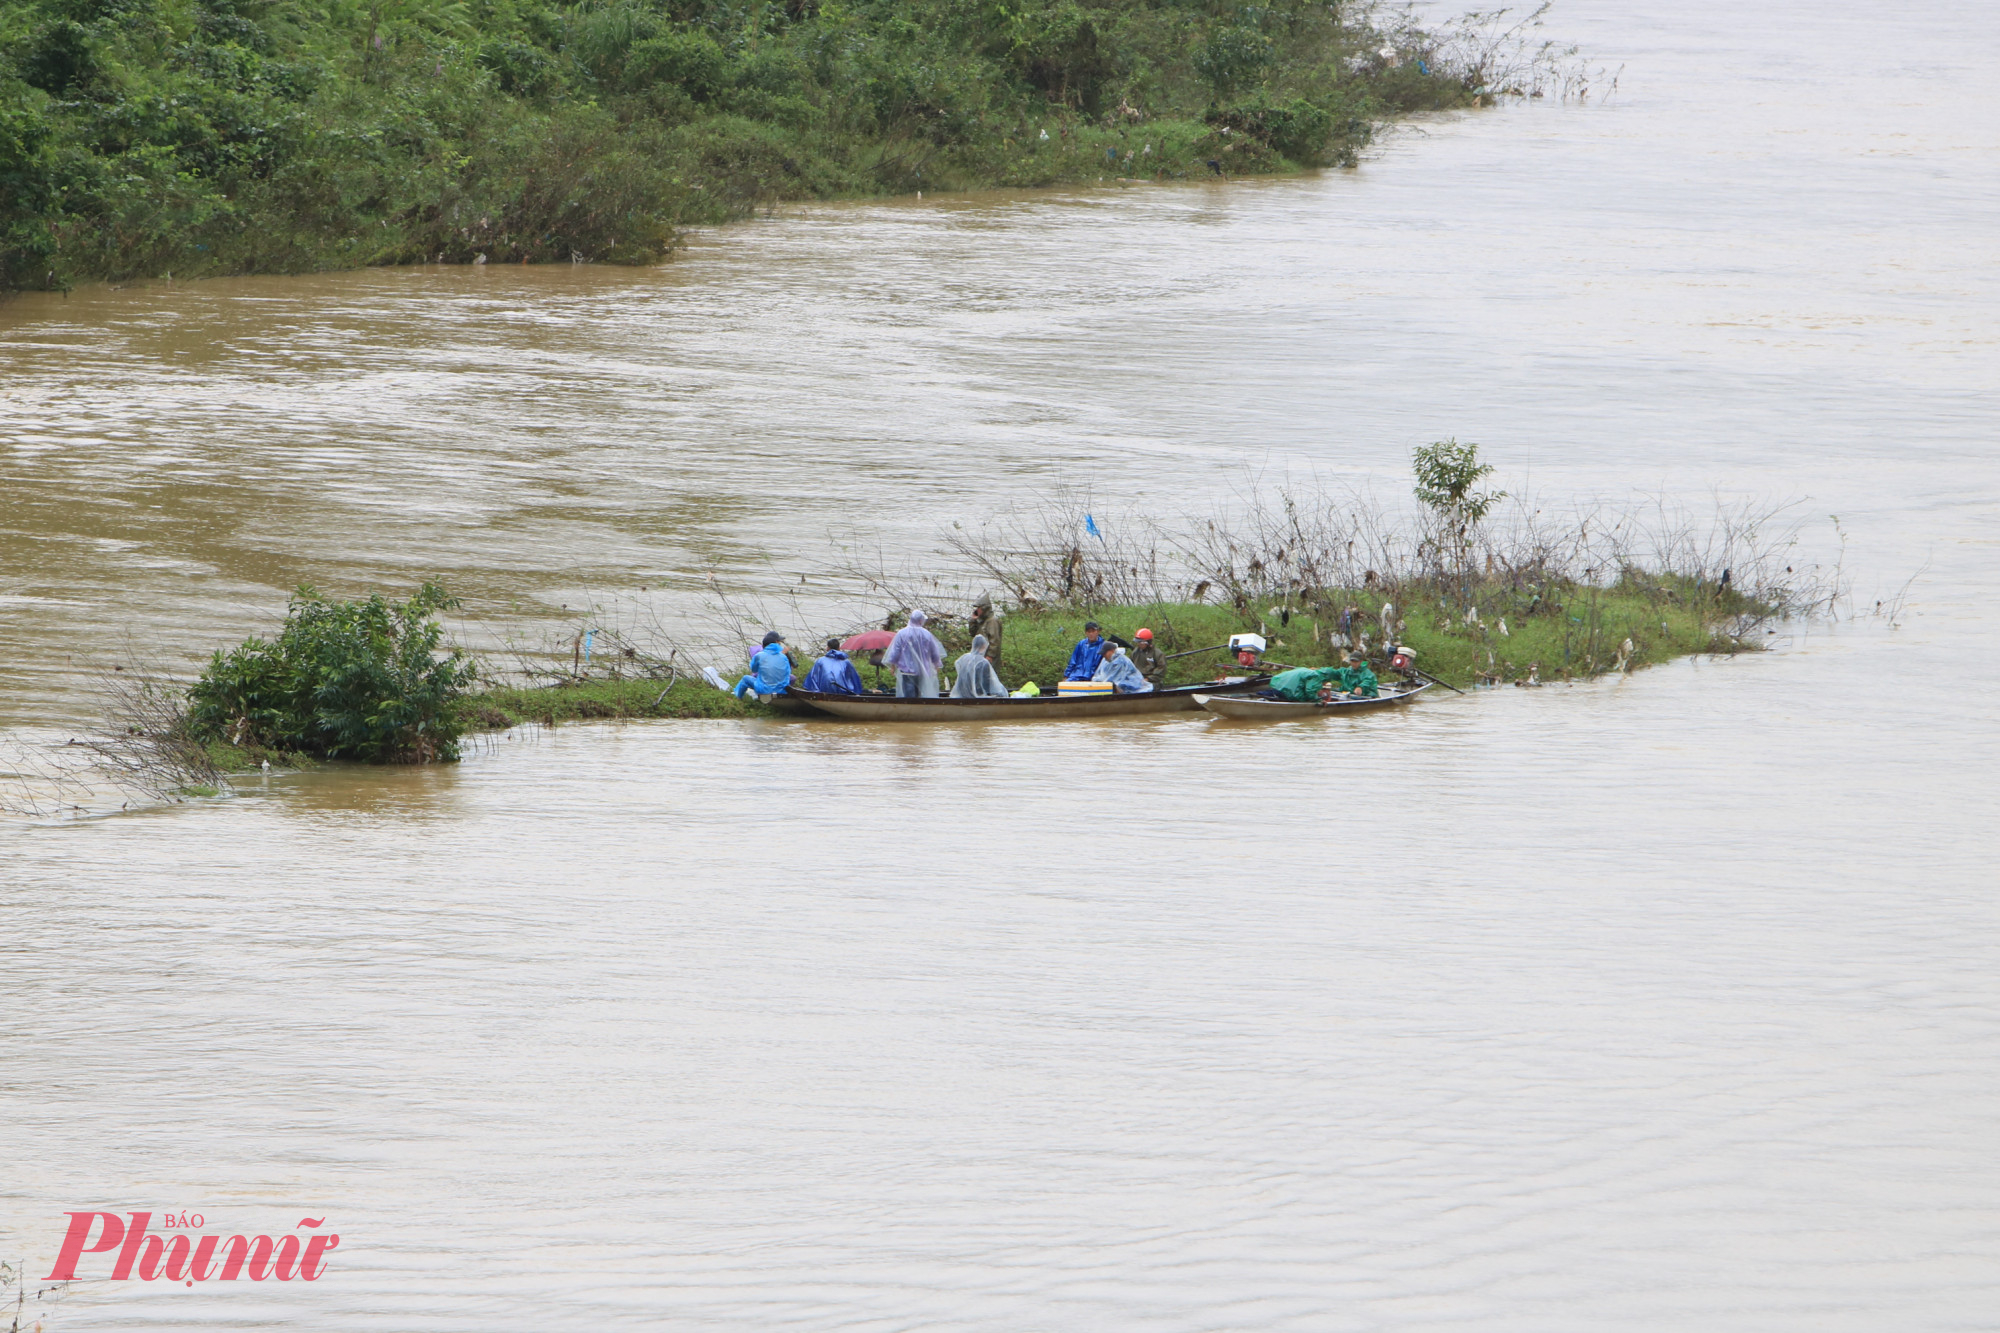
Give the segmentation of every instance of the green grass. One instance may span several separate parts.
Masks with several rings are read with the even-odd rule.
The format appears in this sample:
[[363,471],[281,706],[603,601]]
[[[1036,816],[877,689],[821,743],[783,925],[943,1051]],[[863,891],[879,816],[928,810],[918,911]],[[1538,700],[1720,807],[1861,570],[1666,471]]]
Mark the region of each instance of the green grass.
[[[1544,591],[1489,586],[1468,599],[1479,617],[1467,625],[1464,602],[1440,607],[1437,590],[1397,607],[1406,628],[1400,641],[1416,650],[1418,667],[1457,687],[1523,681],[1536,669],[1542,681],[1587,678],[1617,670],[1623,640],[1633,643],[1626,670],[1699,653],[1729,653],[1755,646],[1732,641],[1715,627],[1724,618],[1757,608],[1737,596],[1677,580],[1629,579],[1614,589],[1571,586]],[[1004,621],[1001,675],[1011,689],[1033,679],[1046,693],[1058,682],[1086,619],[1095,619],[1109,632],[1131,641],[1139,627],[1151,628],[1163,652],[1223,645],[1234,632],[1261,632],[1269,640],[1268,665],[1336,665],[1340,655],[1328,636],[1337,616],[1296,609],[1287,623],[1269,607],[1241,610],[1205,603],[1157,603],[1136,607],[1017,611]],[[468,696],[461,705],[473,729],[627,718],[748,718],[776,716],[770,706],[738,699],[698,680],[681,679],[664,692],[658,680],[601,678],[541,688],[495,687]],[[1185,685],[1244,670],[1224,653],[1205,652],[1169,663],[1168,685]],[[1370,636],[1370,658],[1386,672],[1379,642],[1379,593],[1333,593],[1326,598],[1333,607],[1357,606]],[[952,660],[969,648],[963,620],[934,620]],[[871,687],[877,675],[863,662],[856,664]],[[802,653],[795,671],[802,677],[812,658]]]
[[[1457,687],[1522,680],[1537,666],[1542,681],[1598,675],[1615,669],[1625,638],[1635,646],[1626,663],[1628,670],[1696,653],[1731,652],[1746,648],[1715,628],[1723,618],[1752,608],[1732,595],[1706,592],[1677,581],[1644,583],[1632,580],[1610,590],[1575,586],[1540,595],[1529,589],[1489,588],[1443,607],[1435,590],[1397,605],[1397,617],[1406,624],[1400,642],[1416,650],[1418,667]],[[1003,636],[1002,677],[1011,688],[1030,678],[1046,689],[1059,678],[1086,619],[1096,619],[1110,632],[1130,641],[1141,626],[1153,629],[1156,642],[1166,654],[1224,644],[1234,632],[1260,632],[1268,639],[1267,661],[1299,666],[1337,665],[1339,650],[1330,642],[1339,611],[1324,615],[1296,608],[1288,620],[1271,612],[1276,603],[1241,610],[1209,604],[1162,604],[1016,613],[1007,618]],[[1224,653],[1205,653],[1169,663],[1169,685],[1196,683],[1220,672],[1240,671]],[[1379,664],[1381,594],[1333,592],[1326,599],[1333,607],[1357,606]],[[965,651],[963,622],[947,622],[944,636],[952,655]],[[1478,609],[1474,624],[1465,623],[1466,604]]]
[[496,687],[469,695],[461,705],[473,728],[498,729],[531,722],[551,726],[565,722],[629,718],[734,718],[772,716],[775,711],[765,704],[747,703],[700,680],[681,679],[664,691],[660,680],[636,679],[590,679],[547,687]]
[[219,771],[226,774],[238,774],[260,769],[267,762],[274,768],[301,769],[315,767],[319,761],[304,752],[270,749],[256,745],[234,745],[224,740],[212,739],[203,743],[202,748],[209,762]]

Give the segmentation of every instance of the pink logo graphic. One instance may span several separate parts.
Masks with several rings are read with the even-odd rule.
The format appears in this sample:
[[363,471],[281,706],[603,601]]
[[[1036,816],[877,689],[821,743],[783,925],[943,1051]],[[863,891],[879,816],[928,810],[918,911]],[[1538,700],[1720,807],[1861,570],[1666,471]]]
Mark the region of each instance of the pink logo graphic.
[[[118,1250],[110,1275],[111,1280],[129,1280],[135,1273],[144,1282],[163,1278],[192,1285],[199,1280],[233,1281],[246,1274],[251,1280],[315,1281],[327,1270],[326,1254],[340,1244],[339,1234],[256,1236],[233,1235],[223,1244],[219,1236],[205,1235],[193,1241],[186,1233],[168,1239],[158,1234],[148,1234],[154,1215],[148,1212],[131,1212],[127,1221],[110,1212],[69,1212],[70,1223],[49,1281],[75,1281],[81,1256]],[[206,1223],[203,1214],[168,1213],[161,1216],[161,1231],[200,1231]],[[302,1218],[297,1227],[310,1231],[319,1228],[326,1219]]]

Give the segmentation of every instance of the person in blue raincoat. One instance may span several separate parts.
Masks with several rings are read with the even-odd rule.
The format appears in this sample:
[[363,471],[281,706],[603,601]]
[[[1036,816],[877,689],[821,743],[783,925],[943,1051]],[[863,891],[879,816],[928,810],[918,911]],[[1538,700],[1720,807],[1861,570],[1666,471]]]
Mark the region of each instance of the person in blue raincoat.
[[1064,679],[1075,681],[1088,681],[1093,679],[1106,649],[1100,626],[1096,621],[1087,621],[1084,626],[1084,638],[1077,643],[1064,673]]
[[1112,640],[1105,645],[1103,658],[1091,679],[1112,684],[1118,693],[1138,693],[1151,692],[1154,688],[1122,648],[1122,641]]
[[816,661],[800,687],[807,691],[842,694],[860,694],[865,692],[862,681],[847,654],[840,647],[840,639],[829,639],[826,646],[827,652]]
[[750,672],[739,681],[734,691],[736,697],[743,698],[753,694],[760,699],[785,692],[792,682],[792,665],[783,645],[783,636],[776,631],[765,634],[761,648],[750,658]]

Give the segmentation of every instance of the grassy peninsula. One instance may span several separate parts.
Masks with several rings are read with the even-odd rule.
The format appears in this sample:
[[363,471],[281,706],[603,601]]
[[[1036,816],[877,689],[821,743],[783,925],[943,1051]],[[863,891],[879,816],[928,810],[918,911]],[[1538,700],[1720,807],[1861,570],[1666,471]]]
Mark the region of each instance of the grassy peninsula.
[[[1163,653],[1193,652],[1169,664],[1168,685],[1184,685],[1243,671],[1226,654],[1194,651],[1223,644],[1236,632],[1262,632],[1270,643],[1266,663],[1293,666],[1338,665],[1344,653],[1362,655],[1389,674],[1380,628],[1384,606],[1390,609],[1391,641],[1415,649],[1417,666],[1453,686],[1550,684],[1632,670],[1692,654],[1734,653],[1755,646],[1723,628],[1743,616],[1761,619],[1761,606],[1733,589],[1684,578],[1649,579],[1636,574],[1609,588],[1570,584],[1545,587],[1481,586],[1483,605],[1444,598],[1399,608],[1390,595],[1366,590],[1334,590],[1313,608],[1245,607],[1192,602],[1012,609],[1003,622],[1001,674],[1011,688],[1033,680],[1047,692],[1059,680],[1086,618],[1128,641],[1140,627],[1151,628]],[[467,724],[477,728],[628,718],[700,718],[768,716],[775,710],[725,695],[704,682],[622,675],[617,665],[544,686],[495,685],[467,696]],[[938,612],[930,622],[953,658],[970,648],[966,619]],[[813,659],[810,641],[795,635],[800,675]],[[1340,616],[1354,610],[1347,633],[1340,629]],[[863,681],[873,686],[873,671],[861,663]]]
[[[888,629],[920,605],[953,659],[970,648],[969,586],[983,588],[1006,610],[997,661],[1005,684],[1055,686],[1087,619],[1127,641],[1147,627],[1170,660],[1167,685],[1190,684],[1243,669],[1217,648],[1240,632],[1266,637],[1265,669],[1365,661],[1385,675],[1395,646],[1413,649],[1419,670],[1459,689],[1583,680],[1688,656],[1754,650],[1771,620],[1810,612],[1829,592],[1825,573],[1791,563],[1792,531],[1772,528],[1775,510],[1722,511],[1703,523],[1672,514],[1592,511],[1559,522],[1521,504],[1496,524],[1507,492],[1483,489],[1494,471],[1474,445],[1445,439],[1413,451],[1414,511],[1391,512],[1363,496],[1307,491],[1252,491],[1217,518],[1098,521],[1089,497],[1060,490],[1043,503],[1004,514],[973,531],[955,523],[931,562],[953,568],[959,578],[846,568],[857,594],[894,607],[879,627]],[[468,700],[469,725],[489,727],[619,717],[743,716],[770,711],[684,679],[667,689],[658,678],[672,657],[718,663],[732,681],[750,647],[771,627],[788,633],[800,675],[825,637],[877,625],[816,625],[802,608],[725,601],[716,607],[721,634],[686,656],[664,636],[595,612],[568,643],[579,645],[586,630],[615,648],[588,672],[579,654],[528,670],[549,683],[487,689]]]
[[1352,161],[1382,118],[1471,103],[1493,72],[1492,50],[1458,46],[1361,1],[1281,0],[1262,6],[1190,0],[582,0],[0,0],[0,289],[56,287],[83,279],[291,272],[409,262],[656,261],[683,225],[727,220],[774,201],[975,187],[1273,172]]

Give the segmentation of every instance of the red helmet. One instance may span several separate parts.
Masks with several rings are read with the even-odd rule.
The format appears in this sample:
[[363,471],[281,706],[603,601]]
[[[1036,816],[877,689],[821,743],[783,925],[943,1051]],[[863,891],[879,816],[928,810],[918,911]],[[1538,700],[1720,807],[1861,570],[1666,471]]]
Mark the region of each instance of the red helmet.
[[1152,631],[1147,628],[1141,628],[1136,633],[1135,637],[1140,640],[1145,641],[1150,641],[1153,637]]

